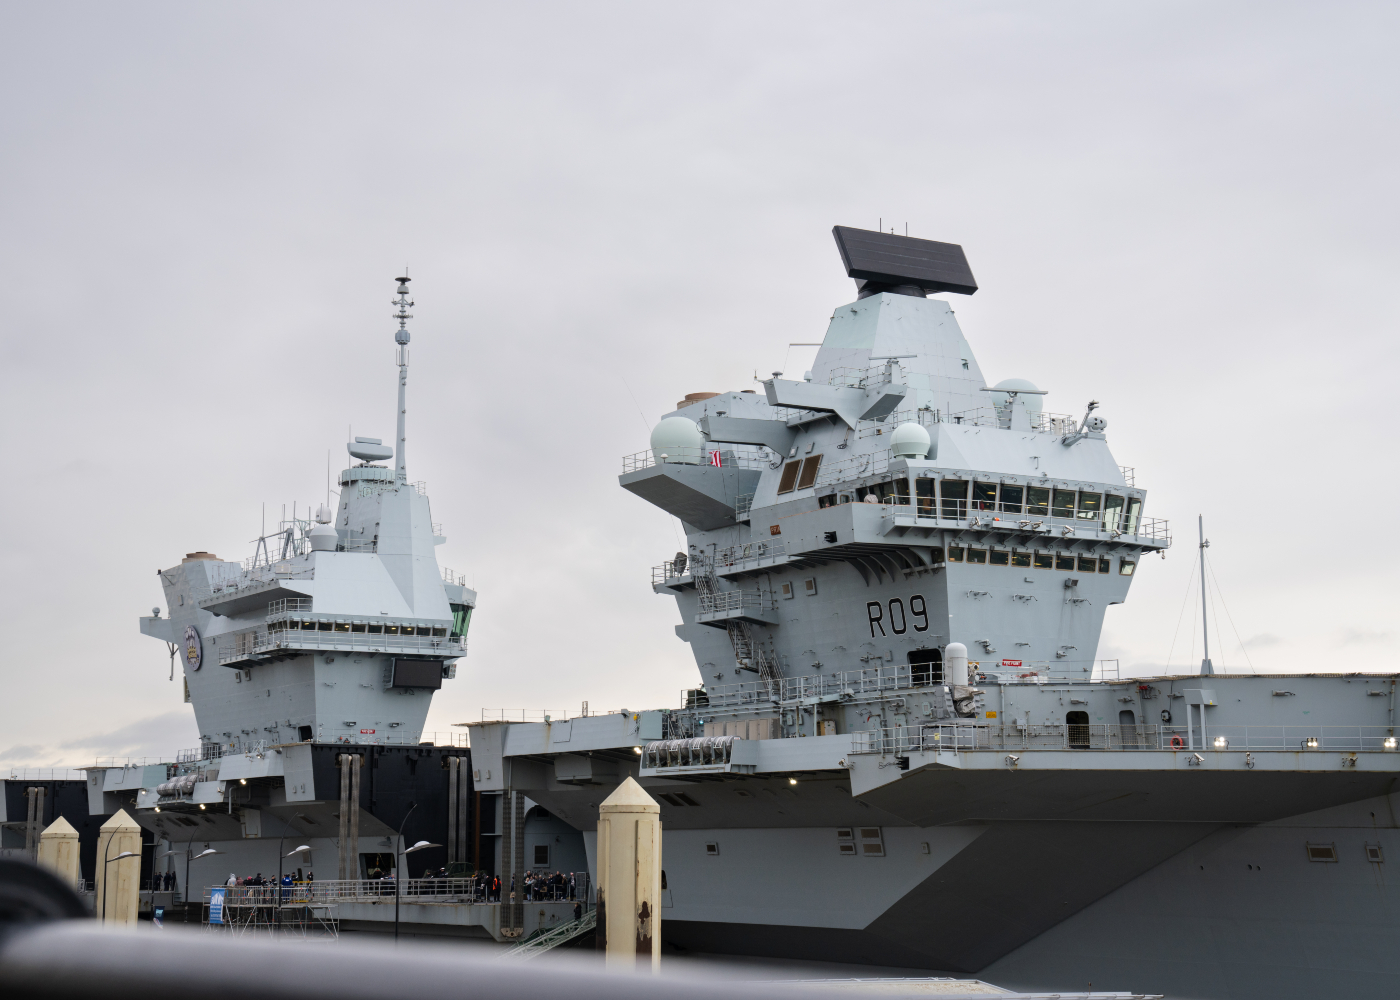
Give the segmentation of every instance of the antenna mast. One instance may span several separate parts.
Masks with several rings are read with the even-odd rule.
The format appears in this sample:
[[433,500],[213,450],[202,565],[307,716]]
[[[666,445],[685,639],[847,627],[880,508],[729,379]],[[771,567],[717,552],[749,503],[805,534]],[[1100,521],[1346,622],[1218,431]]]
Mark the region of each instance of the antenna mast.
[[1214,673],[1213,666],[1209,656],[1208,638],[1207,602],[1205,564],[1206,550],[1210,543],[1204,536],[1203,523],[1203,516],[1198,514],[1198,523],[1200,540],[1199,545],[1200,552],[1203,628],[1203,658],[1200,671],[1201,675],[1210,675]]
[[399,371],[396,458],[396,482],[407,483],[405,454],[406,438],[406,389],[408,370],[408,356],[407,345],[411,339],[405,323],[413,316],[407,311],[415,304],[408,297],[409,276],[398,277],[397,298],[390,303],[399,307],[393,317],[399,321],[399,328],[395,335],[395,340],[398,345],[398,362]]

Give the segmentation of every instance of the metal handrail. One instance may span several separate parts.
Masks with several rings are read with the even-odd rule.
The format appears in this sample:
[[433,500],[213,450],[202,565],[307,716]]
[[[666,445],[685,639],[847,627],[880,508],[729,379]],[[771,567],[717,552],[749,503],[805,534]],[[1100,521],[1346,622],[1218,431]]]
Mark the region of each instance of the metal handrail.
[[1394,726],[1240,726],[1208,724],[1203,739],[1200,725],[1193,732],[1186,727],[1130,724],[992,726],[982,723],[952,724],[932,723],[852,733],[852,754],[901,754],[919,751],[1005,750],[1012,751],[1089,749],[1113,751],[1183,751],[1218,752],[1228,751],[1349,752],[1398,752]]
[[769,468],[771,460],[766,449],[758,448],[735,449],[731,448],[679,448],[672,449],[660,456],[654,455],[651,449],[623,456],[623,474],[635,472],[661,464],[678,464],[696,466],[715,466],[759,470]]

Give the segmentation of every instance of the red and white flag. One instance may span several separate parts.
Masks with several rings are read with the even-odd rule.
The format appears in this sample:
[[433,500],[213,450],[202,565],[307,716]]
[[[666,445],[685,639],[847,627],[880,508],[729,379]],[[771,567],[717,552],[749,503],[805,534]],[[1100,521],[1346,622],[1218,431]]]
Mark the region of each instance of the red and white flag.
[[709,464],[716,467],[722,467],[721,452],[717,450],[710,453]]

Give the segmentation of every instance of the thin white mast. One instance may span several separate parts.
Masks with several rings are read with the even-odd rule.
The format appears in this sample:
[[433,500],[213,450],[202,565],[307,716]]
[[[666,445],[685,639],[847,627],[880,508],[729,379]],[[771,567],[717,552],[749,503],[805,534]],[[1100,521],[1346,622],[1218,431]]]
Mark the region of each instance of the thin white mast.
[[1203,657],[1200,673],[1205,676],[1214,674],[1212,663],[1209,656],[1208,638],[1207,602],[1205,565],[1206,550],[1209,546],[1209,541],[1204,537],[1203,522],[1203,515],[1198,515],[1201,582],[1202,610],[1203,620]]
[[395,341],[399,345],[398,356],[399,375],[396,453],[396,482],[406,483],[406,389],[408,369],[408,357],[407,346],[410,340],[410,335],[405,322],[413,316],[407,310],[415,304],[408,297],[408,285],[410,278],[406,276],[398,278],[398,297],[391,302],[399,308],[393,317],[399,320],[399,328],[395,335]]

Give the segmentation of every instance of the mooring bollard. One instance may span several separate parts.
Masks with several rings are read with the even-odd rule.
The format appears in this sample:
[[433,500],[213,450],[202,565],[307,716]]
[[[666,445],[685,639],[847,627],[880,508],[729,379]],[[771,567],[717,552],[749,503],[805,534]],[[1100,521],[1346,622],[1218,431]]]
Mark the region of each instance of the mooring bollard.
[[598,871],[596,948],[605,952],[605,966],[616,971],[659,971],[660,947],[660,897],[662,842],[658,803],[650,797],[635,779],[628,777],[601,805],[597,839],[597,867]]
[[53,872],[69,887],[76,889],[80,878],[79,849],[79,834],[66,819],[60,816],[41,833],[38,850],[38,864]]

